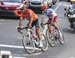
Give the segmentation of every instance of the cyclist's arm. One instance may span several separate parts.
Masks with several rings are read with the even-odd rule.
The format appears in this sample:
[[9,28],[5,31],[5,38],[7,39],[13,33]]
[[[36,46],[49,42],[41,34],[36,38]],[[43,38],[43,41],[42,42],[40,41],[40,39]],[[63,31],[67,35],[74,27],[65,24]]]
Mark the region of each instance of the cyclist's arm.
[[23,24],[22,23],[24,18],[22,17],[21,16],[19,22],[19,26],[21,29]]
[[20,16],[21,15],[21,11],[20,10],[17,10],[13,12],[17,15],[15,16]]
[[42,15],[41,23],[45,22],[44,21],[44,15]]
[[42,16],[41,23],[44,23],[45,16],[44,12],[42,12]]
[[33,21],[33,17],[31,16],[30,16],[30,20],[29,21],[31,25]]
[[32,13],[30,16],[29,25],[27,26],[31,27],[33,20]]

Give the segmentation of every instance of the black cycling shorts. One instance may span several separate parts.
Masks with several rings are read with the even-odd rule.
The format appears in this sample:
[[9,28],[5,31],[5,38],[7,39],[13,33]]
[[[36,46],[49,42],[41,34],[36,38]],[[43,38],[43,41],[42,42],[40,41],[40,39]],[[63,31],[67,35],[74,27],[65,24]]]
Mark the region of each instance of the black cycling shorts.
[[37,18],[35,22],[34,20],[32,23],[32,27],[35,27],[33,26],[38,27],[39,27],[39,22]]

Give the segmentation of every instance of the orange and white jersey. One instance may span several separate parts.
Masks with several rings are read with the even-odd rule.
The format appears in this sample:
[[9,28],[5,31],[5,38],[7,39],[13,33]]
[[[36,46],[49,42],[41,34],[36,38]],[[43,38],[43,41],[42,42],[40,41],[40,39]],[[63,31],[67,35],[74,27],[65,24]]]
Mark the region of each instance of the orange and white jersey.
[[38,17],[32,10],[28,9],[25,11],[25,14],[18,10],[15,11],[16,15],[22,17],[24,20],[24,18],[28,20],[30,20],[32,16],[34,22],[37,18],[38,20]]

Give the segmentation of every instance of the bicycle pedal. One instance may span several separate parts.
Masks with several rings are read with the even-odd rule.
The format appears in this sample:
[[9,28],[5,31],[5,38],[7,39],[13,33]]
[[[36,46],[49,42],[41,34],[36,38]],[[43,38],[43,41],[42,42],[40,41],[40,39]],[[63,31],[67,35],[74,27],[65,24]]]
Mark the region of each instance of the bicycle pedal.
[[39,48],[39,45],[35,44],[35,47],[38,48]]
[[35,47],[37,48],[41,48],[43,47],[39,47],[39,45],[35,44]]

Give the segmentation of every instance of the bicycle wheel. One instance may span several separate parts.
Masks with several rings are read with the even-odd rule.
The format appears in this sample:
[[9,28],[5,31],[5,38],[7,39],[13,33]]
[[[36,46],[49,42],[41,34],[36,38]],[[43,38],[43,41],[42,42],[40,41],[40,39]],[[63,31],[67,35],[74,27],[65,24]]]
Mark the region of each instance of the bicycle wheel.
[[65,42],[64,38],[64,34],[63,34],[62,30],[60,30],[61,34],[58,32],[58,39],[60,44],[64,44]]
[[28,35],[23,35],[22,38],[23,36],[22,41],[22,43],[25,51],[30,54],[35,52],[35,45],[33,41],[33,38]]
[[42,36],[42,39],[43,47],[40,49],[45,52],[46,51],[48,50],[48,43],[47,39],[44,34],[40,35]]
[[49,32],[49,29],[46,30],[46,35],[48,42],[51,47],[54,47],[55,45],[55,37],[52,31],[52,33]]

